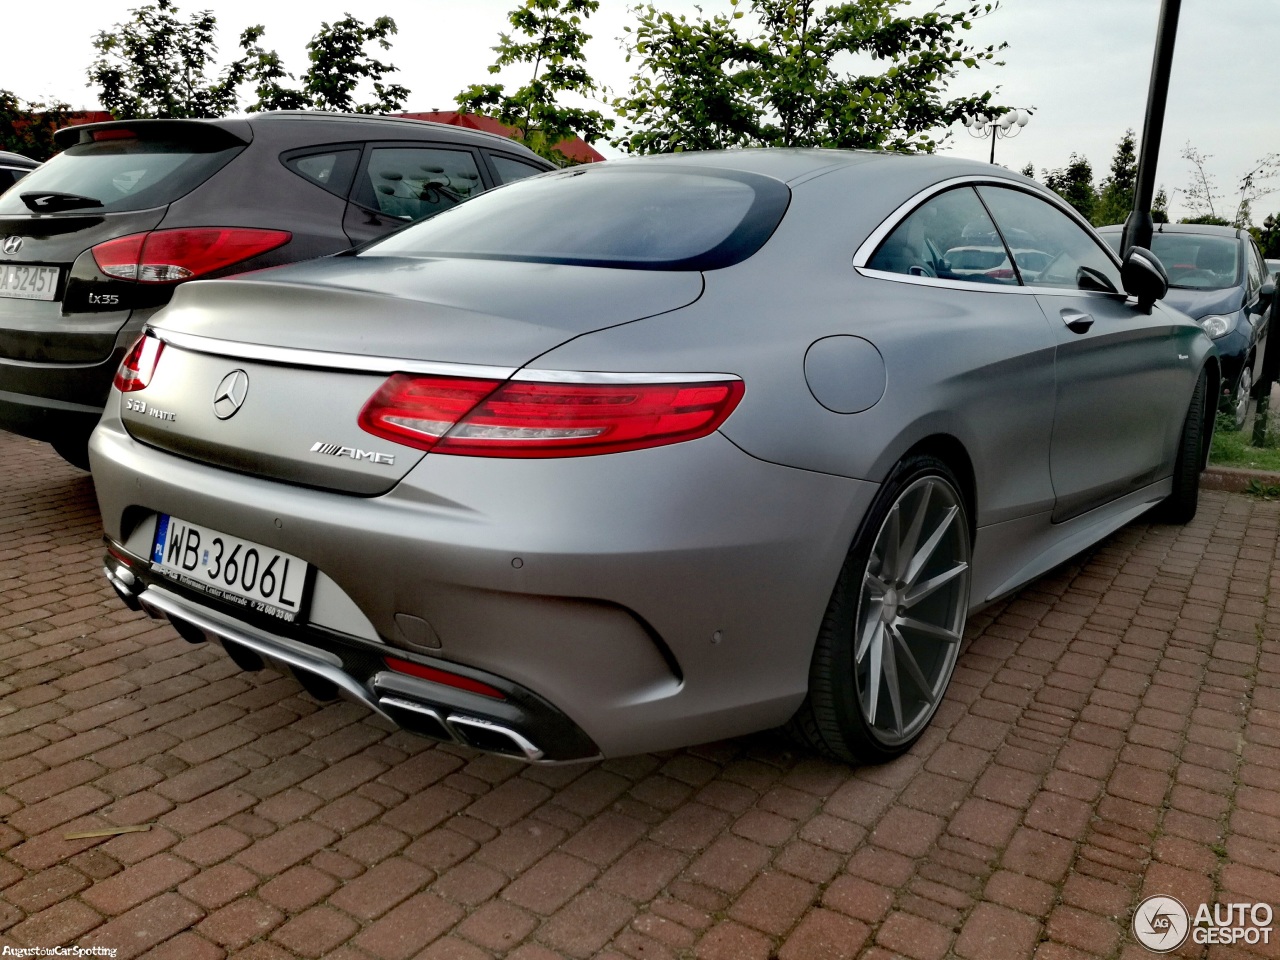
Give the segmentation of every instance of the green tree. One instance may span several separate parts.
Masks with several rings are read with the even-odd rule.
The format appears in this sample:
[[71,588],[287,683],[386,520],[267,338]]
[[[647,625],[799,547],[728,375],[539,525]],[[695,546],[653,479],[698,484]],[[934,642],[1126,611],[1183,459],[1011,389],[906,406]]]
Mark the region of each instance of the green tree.
[[[158,0],[130,11],[130,19],[96,35],[92,42],[99,55],[88,70],[89,81],[98,88],[100,101],[116,118],[196,118],[224,116],[238,108],[240,86],[252,82],[256,96],[248,110],[295,108],[363,112],[389,112],[399,109],[409,92],[401,85],[384,83],[384,77],[396,68],[367,55],[365,45],[373,41],[386,50],[397,27],[391,17],[378,17],[369,27],[350,15],[332,24],[324,23],[306,47],[310,63],[297,89],[284,85],[295,78],[284,69],[279,55],[258,45],[265,29],[260,25],[248,28],[240,37],[240,55],[215,76],[217,20],[208,9],[182,19],[173,0]],[[353,92],[363,81],[371,82],[375,96],[370,103],[357,103]]]
[[1265,258],[1272,259],[1280,258],[1280,218],[1275,214],[1270,214],[1263,221],[1261,229],[1256,236],[1262,253]]
[[53,142],[53,133],[69,121],[70,105],[60,102],[44,103],[23,101],[10,91],[0,89],[0,150],[14,152],[42,162],[52,156],[57,149]]
[[[365,47],[372,42],[385,51],[391,48],[389,37],[398,33],[392,17],[380,16],[367,26],[348,12],[344,19],[332,23],[322,22],[320,30],[306,45],[310,67],[300,76],[300,87],[287,87],[284,82],[295,78],[284,69],[277,52],[264,50],[257,44],[264,30],[260,25],[246,30],[241,38],[244,76],[255,85],[256,98],[247,108],[249,112],[277,109],[307,109],[362,113],[387,113],[401,110],[409,90],[400,84],[384,82],[385,75],[396,71],[396,67],[370,56]],[[362,81],[370,82],[375,95],[372,101],[357,103],[354,92]]]
[[1111,163],[1110,174],[1100,185],[1096,204],[1092,214],[1092,222],[1098,226],[1124,223],[1134,206],[1137,171],[1134,130],[1128,128],[1117,145],[1116,151]]
[[1056,192],[1075,208],[1084,218],[1090,218],[1098,201],[1098,196],[1094,188],[1092,168],[1087,159],[1072,152],[1067,167],[1043,171],[1045,185]]
[[[818,146],[933,151],[954,122],[979,112],[997,116],[1005,110],[991,103],[992,93],[946,99],[946,86],[963,71],[995,59],[998,46],[977,47],[964,42],[963,33],[997,4],[970,3],[955,12],[938,8],[919,14],[901,12],[905,0],[857,0],[834,4],[809,0],[747,0],[751,32],[741,32],[737,22],[745,17],[741,0],[730,0],[731,12],[692,18],[665,13],[648,3],[633,9],[638,21],[630,33],[628,60],[637,62],[629,93],[612,101],[629,129],[613,143],[631,152],[648,153],[741,146]],[[851,61],[861,66],[884,66],[879,72],[842,72],[841,65]]]
[[1030,179],[1035,179],[1035,169],[1032,163],[1028,162],[1019,172],[1024,176]]
[[98,88],[100,103],[117,118],[186,117],[211,117],[224,115],[236,106],[235,89],[243,70],[235,63],[216,79],[210,76],[216,55],[216,18],[209,10],[199,11],[183,21],[173,0],[160,0],[130,11],[131,19],[98,33],[92,42],[99,55],[87,70],[90,83]]
[[1151,212],[1153,222],[1158,223],[1168,223],[1170,219],[1168,211],[1169,198],[1165,189],[1161,186],[1156,192],[1153,200]]
[[489,114],[517,131],[517,137],[537,153],[560,164],[568,161],[554,146],[575,135],[590,143],[608,134],[615,122],[595,109],[565,106],[558,101],[564,93],[591,99],[601,92],[586,70],[583,47],[590,37],[583,28],[583,22],[599,8],[599,0],[527,0],[508,14],[508,21],[523,41],[506,32],[500,35],[500,43],[493,48],[498,57],[488,70],[492,75],[517,64],[531,64],[532,72],[528,82],[510,92],[501,83],[475,84],[461,91],[454,99],[463,111]]

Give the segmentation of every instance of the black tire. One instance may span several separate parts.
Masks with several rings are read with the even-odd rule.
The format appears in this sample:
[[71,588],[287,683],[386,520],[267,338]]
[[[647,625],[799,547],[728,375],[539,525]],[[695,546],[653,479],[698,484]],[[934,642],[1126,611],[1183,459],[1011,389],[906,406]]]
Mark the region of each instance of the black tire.
[[1197,381],[1183,425],[1173,471],[1173,489],[1169,496],[1154,509],[1153,518],[1158,522],[1173,524],[1187,524],[1197,513],[1201,471],[1204,465],[1205,413],[1207,386],[1207,373],[1202,371]]
[[[846,763],[883,763],[901,755],[920,737],[935,712],[954,670],[969,599],[970,532],[968,510],[959,481],[946,463],[930,455],[908,457],[895,467],[868,512],[843,565],[821,625],[810,669],[808,696],[788,726],[792,735],[809,748]],[[898,575],[881,596],[872,597],[887,569],[910,565],[915,575]],[[943,625],[954,641],[919,632],[916,617]],[[883,554],[892,530],[900,547],[892,561]],[[917,565],[933,537],[924,531],[942,532],[932,551]],[[909,521],[902,537],[902,518],[919,512],[920,524]],[[886,723],[880,719],[882,696]],[[861,644],[864,657],[856,659]]]
[[90,471],[90,466],[88,451],[89,434],[69,434],[51,441],[52,448],[68,463],[84,471]]

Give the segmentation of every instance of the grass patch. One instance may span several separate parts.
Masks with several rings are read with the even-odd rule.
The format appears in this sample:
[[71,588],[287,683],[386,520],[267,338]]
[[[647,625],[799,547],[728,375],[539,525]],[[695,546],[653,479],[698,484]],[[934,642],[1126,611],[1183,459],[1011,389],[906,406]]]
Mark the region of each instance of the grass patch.
[[[1229,430],[1230,416],[1221,413],[1214,434],[1210,455],[1211,465],[1280,472],[1280,447],[1275,446],[1257,447],[1252,446],[1252,424],[1248,422],[1242,431]],[[1273,416],[1268,435],[1273,442],[1280,429]]]

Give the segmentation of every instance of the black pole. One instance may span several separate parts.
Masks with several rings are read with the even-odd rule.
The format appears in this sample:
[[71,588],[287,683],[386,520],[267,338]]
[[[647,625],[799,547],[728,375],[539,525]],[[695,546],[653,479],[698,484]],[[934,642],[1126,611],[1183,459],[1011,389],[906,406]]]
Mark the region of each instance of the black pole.
[[1150,247],[1154,226],[1150,211],[1154,193],[1156,168],[1158,159],[1181,0],[1163,0],[1152,70],[1135,187],[1134,208],[1127,219],[1123,231],[1121,249],[1126,253],[1131,246]]
[[994,156],[997,133],[996,135],[997,128],[993,122],[991,131],[992,139],[989,163],[994,164]]

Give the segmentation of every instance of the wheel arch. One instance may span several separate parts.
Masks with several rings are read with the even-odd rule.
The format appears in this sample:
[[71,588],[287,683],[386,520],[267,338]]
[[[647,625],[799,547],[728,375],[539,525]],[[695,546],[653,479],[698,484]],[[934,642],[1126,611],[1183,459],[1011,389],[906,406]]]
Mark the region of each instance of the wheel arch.
[[1219,405],[1210,398],[1220,397],[1222,381],[1221,367],[1217,357],[1211,355],[1202,371],[1208,377],[1207,386],[1206,401],[1203,413],[1204,418],[1203,436],[1209,439],[1204,444],[1201,467],[1203,471],[1208,465],[1209,459]]
[[901,455],[895,462],[899,462],[914,455],[923,454],[934,456],[946,463],[954,472],[962,487],[961,491],[967,509],[970,541],[971,545],[976,538],[976,522],[978,511],[978,496],[976,476],[972,460],[964,444],[953,435],[946,433],[934,433],[919,440]]

